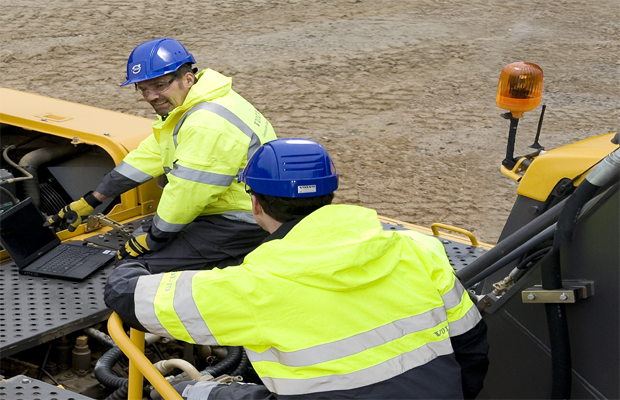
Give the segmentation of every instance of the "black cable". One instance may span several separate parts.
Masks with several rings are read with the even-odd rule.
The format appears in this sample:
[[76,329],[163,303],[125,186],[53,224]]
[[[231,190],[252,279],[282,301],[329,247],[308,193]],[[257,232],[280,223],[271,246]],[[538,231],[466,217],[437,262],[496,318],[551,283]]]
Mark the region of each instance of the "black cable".
[[39,372],[37,376],[37,379],[40,380],[45,370],[45,365],[46,367],[47,362],[53,343],[54,342],[50,342],[43,360],[42,363],[41,367],[39,367]]
[[159,347],[156,343],[153,343],[152,346],[160,359],[163,360],[165,360],[166,359]]
[[13,204],[13,205],[17,205],[19,202],[19,200],[7,189],[1,186],[0,185],[0,190],[8,196]]
[[552,248],[552,246],[548,246],[535,252],[527,257],[516,266],[516,268],[521,270],[525,270],[527,265],[536,259],[542,257],[548,253]]

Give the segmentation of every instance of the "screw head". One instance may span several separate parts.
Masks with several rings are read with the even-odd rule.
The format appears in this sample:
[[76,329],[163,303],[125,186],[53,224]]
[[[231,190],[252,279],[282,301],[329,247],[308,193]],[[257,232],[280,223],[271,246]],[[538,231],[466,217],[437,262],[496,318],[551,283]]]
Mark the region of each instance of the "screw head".
[[531,293],[527,295],[527,299],[529,300],[533,300],[537,297],[532,293]]
[[566,293],[562,293],[559,297],[560,300],[564,301],[568,299],[568,297]]

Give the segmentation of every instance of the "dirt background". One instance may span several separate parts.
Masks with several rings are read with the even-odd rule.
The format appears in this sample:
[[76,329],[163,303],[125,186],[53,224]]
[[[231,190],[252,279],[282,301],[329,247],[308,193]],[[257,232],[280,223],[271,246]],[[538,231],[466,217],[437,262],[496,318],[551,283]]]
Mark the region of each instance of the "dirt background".
[[[547,149],[619,129],[620,3],[616,0],[579,1],[575,0],[476,0],[460,1],[438,0],[244,0],[122,1],[100,0],[0,0],[0,85],[7,87],[154,119],[154,111],[129,87],[118,87],[124,81],[126,60],[135,45],[159,37],[172,37],[184,43],[197,60],[199,69],[212,68],[233,77],[233,88],[257,106],[272,123],[280,137],[314,138],[329,150],[342,177],[335,201],[373,207],[382,215],[426,226],[436,221],[470,229],[483,241],[495,243],[516,196],[516,183],[500,174],[499,167],[504,157],[509,126],[495,106],[495,93],[501,68],[514,61],[526,61],[541,65],[545,75],[543,103],[547,105],[541,140]],[[521,118],[515,154],[530,153],[541,107]]]

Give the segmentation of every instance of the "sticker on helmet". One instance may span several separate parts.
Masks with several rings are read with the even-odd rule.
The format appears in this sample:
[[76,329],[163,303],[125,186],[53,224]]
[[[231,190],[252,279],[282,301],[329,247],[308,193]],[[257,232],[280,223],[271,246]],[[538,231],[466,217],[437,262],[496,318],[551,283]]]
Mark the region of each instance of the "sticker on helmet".
[[298,193],[315,193],[316,191],[316,185],[304,185],[302,186],[298,186]]
[[140,73],[141,69],[141,64],[135,64],[131,69],[131,70],[133,74],[137,74]]

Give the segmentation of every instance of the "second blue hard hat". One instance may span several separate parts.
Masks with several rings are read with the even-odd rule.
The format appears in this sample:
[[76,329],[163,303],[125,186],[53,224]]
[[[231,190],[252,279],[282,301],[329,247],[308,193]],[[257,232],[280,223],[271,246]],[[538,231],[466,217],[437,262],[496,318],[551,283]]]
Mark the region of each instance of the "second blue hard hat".
[[196,63],[193,55],[189,53],[181,43],[176,40],[168,38],[163,38],[145,42],[137,46],[130,55],[127,64],[127,74],[126,81],[121,86],[140,82],[168,74],[174,72],[182,65],[186,63]]
[[331,193],[337,189],[339,176],[331,158],[324,147],[312,140],[293,138],[295,139],[278,139],[266,143],[255,152],[240,175],[238,181],[243,182],[257,193],[279,197],[295,198],[319,196]]

